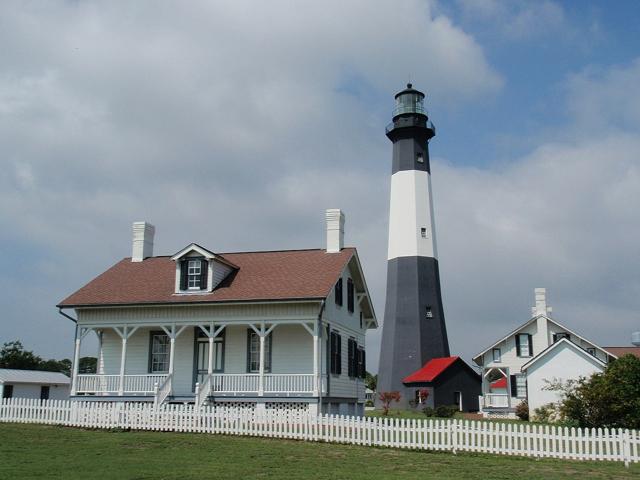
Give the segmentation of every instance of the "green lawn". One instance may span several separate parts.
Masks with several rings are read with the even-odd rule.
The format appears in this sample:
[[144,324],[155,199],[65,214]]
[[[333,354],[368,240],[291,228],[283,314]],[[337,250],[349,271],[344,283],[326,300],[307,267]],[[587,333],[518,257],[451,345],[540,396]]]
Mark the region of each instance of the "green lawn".
[[0,424],[0,478],[93,479],[225,479],[250,478],[368,479],[404,478],[491,479],[549,479],[577,477],[606,479],[639,477],[640,467],[635,465],[629,470],[619,463],[573,462],[484,455],[437,453],[342,445],[216,435],[145,432],[116,432],[21,424]]

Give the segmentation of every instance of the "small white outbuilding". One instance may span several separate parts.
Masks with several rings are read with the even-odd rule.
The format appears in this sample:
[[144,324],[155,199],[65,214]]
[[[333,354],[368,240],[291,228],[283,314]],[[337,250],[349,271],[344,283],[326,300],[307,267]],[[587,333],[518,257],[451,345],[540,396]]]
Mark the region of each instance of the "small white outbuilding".
[[44,399],[53,399],[60,400],[69,398],[70,388],[70,381],[69,377],[59,372],[53,372],[29,370],[7,369],[0,369],[0,398],[21,398]]
[[558,402],[561,398],[560,392],[552,391],[547,389],[548,381],[559,381],[564,383],[568,380],[576,380],[582,377],[589,377],[593,374],[602,372],[607,365],[595,356],[566,338],[563,338],[550,346],[522,367],[522,371],[526,373],[527,395],[530,412],[546,404]]

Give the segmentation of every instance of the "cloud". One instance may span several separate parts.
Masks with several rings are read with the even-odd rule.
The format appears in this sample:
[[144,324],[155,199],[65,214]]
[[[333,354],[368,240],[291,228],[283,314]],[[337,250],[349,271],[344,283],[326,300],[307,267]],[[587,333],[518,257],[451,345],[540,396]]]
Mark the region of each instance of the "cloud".
[[129,252],[130,222],[146,219],[157,224],[157,253],[172,253],[188,242],[198,241],[217,251],[322,246],[323,209],[336,206],[346,209],[354,243],[361,247],[367,271],[376,272],[374,283],[384,283],[385,216],[389,145],[381,132],[392,108],[392,96],[411,75],[454,109],[500,91],[502,80],[473,38],[433,10],[431,3],[416,0],[374,7],[367,1],[307,3],[302,9],[287,2],[190,2],[188,6],[157,2],[58,2],[3,5],[0,9],[0,139],[2,147],[0,176],[0,243],[4,251],[16,252],[1,260],[0,284],[8,321],[3,324],[3,340],[18,337],[43,354],[69,355],[71,327],[57,315],[52,305]]

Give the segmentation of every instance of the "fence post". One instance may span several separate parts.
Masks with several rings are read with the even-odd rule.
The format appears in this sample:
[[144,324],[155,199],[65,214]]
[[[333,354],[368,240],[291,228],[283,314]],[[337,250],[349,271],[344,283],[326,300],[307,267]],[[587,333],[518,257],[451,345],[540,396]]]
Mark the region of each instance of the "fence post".
[[450,420],[449,427],[450,443],[452,450],[453,455],[457,454],[457,436],[456,421],[454,420]]
[[622,441],[622,447],[621,452],[623,455],[624,463],[626,468],[629,468],[631,453],[630,445],[629,430],[625,429],[622,433],[621,437]]

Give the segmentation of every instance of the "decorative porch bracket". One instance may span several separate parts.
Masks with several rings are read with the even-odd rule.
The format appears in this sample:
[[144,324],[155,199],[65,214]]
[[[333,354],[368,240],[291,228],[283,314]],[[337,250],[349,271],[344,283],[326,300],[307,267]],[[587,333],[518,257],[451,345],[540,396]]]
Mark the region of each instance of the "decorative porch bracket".
[[264,321],[259,324],[259,329],[254,323],[249,323],[249,325],[259,337],[260,341],[260,354],[259,373],[259,377],[258,396],[264,396],[264,375],[265,353],[265,340],[267,336],[271,333],[276,326],[276,324],[273,324],[267,329]]
[[79,373],[79,361],[81,345],[82,339],[94,328],[88,327],[78,327],[76,331],[75,346],[74,350],[73,371],[71,393],[71,395],[75,395],[77,390],[77,377]]
[[127,325],[122,326],[124,327],[113,327],[114,331],[121,337],[122,341],[120,373],[118,395],[120,396],[124,395],[124,382],[126,367],[126,362],[127,340],[138,330],[139,326],[131,327]]
[[320,381],[319,369],[320,361],[319,356],[320,346],[319,341],[320,337],[319,332],[319,325],[317,321],[312,323],[303,323],[301,324],[307,331],[312,337],[313,345],[313,372],[314,376],[313,389],[313,396],[319,396],[319,392],[321,388]]

